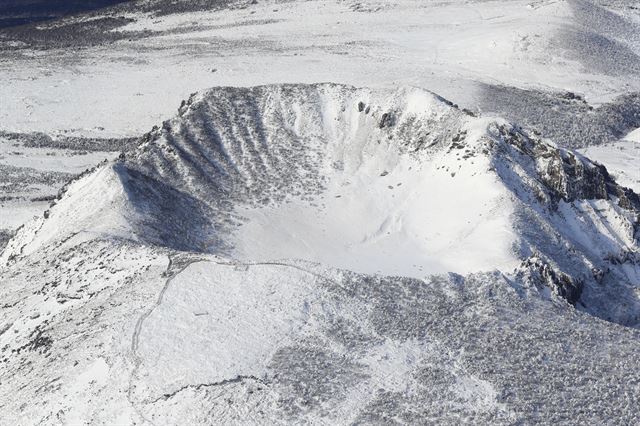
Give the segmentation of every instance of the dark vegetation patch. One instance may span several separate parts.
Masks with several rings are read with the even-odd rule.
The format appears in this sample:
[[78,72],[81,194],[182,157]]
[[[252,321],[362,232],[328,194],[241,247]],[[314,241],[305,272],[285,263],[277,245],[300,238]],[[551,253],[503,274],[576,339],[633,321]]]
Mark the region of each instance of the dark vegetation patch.
[[526,90],[512,87],[483,84],[480,104],[483,111],[489,113],[496,113],[511,121],[532,129],[562,146],[574,149],[616,141],[640,126],[640,93],[631,93],[623,95],[610,102],[595,108],[587,103],[580,95],[569,92],[561,93],[552,93],[534,90]]
[[126,2],[127,0],[3,0],[0,4],[0,29],[5,28],[35,23],[58,18],[65,16],[88,12]]
[[0,253],[2,252],[8,243],[11,238],[13,237],[14,233],[13,231],[1,229],[0,232]]
[[25,167],[19,167],[0,164],[0,194],[4,194],[22,192],[28,190],[30,187],[43,185],[48,186],[53,186],[57,187],[74,177],[76,175],[72,173],[42,171]]
[[135,146],[139,138],[135,137],[123,138],[93,138],[70,136],[61,136],[54,138],[44,133],[39,132],[23,133],[0,131],[0,137],[10,141],[18,142],[26,147],[33,148],[52,148],[85,151],[116,152],[123,151]]
[[[24,17],[14,17],[18,10],[15,2],[13,11],[0,9],[0,51],[18,51],[25,48],[40,49],[80,48],[107,44],[123,40],[129,40],[147,37],[155,33],[151,31],[139,31],[129,32],[113,31],[135,21],[125,15],[135,13],[163,16],[170,14],[229,8],[244,8],[254,3],[250,0],[205,0],[183,1],[159,0],[144,1],[98,0],[85,2],[75,1],[66,9],[60,6],[61,1],[51,1],[37,0],[33,10]],[[89,20],[70,19],[82,14],[93,19]],[[23,10],[27,10],[28,6],[20,2]],[[3,25],[1,20],[3,16],[8,20]]]

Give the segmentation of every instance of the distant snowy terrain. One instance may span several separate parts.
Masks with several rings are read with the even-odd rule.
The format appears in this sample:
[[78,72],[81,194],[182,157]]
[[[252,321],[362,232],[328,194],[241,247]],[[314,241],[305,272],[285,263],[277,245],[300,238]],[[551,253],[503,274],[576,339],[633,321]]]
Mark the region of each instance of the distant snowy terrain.
[[[581,96],[593,107],[640,90],[639,12],[631,2],[605,6],[593,1],[421,1],[242,1],[170,2],[152,1],[134,2],[103,12],[30,27],[1,31],[0,96],[5,106],[0,113],[4,130],[89,133],[112,136],[137,136],[173,114],[176,103],[193,93],[215,86],[247,86],[272,83],[331,82],[383,87],[412,86],[425,87],[469,109],[524,115],[525,110],[513,111],[513,103],[525,98],[534,116],[538,107],[545,106],[584,113],[582,101],[565,98],[567,90]],[[516,87],[520,90],[495,95],[491,89]],[[640,128],[637,103],[627,114],[635,113],[636,126]]]
[[640,129],[630,133],[620,141],[598,146],[594,146],[583,149],[581,152],[594,160],[606,165],[608,169],[615,177],[617,181],[623,185],[633,189],[636,193],[640,193]]
[[7,25],[0,33],[0,425],[72,424],[634,424],[640,416],[640,366],[640,82],[640,11],[632,1],[349,1],[139,0],[73,14],[28,25]]

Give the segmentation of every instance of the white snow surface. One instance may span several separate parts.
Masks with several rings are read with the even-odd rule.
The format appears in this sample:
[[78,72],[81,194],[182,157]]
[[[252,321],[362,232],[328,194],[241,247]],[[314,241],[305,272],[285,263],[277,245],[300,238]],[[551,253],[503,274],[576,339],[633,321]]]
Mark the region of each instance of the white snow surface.
[[640,143],[640,129],[636,129],[628,134],[624,139],[625,141],[629,141],[633,142]]

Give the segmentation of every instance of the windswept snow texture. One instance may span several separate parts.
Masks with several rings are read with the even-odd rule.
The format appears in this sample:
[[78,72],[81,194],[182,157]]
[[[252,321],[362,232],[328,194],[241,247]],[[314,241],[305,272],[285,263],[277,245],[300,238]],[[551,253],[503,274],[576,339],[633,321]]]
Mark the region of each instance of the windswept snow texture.
[[[639,331],[613,325],[541,298],[535,288],[523,288],[500,273],[434,276],[423,280],[360,275],[351,272],[330,270],[303,263],[245,264],[208,257],[182,257],[130,244],[96,240],[55,251],[56,256],[23,258],[5,273],[2,288],[2,380],[0,384],[3,418],[22,424],[183,424],[372,424],[432,424],[633,423],[639,414],[636,400],[640,375],[637,360]],[[24,282],[43,283],[27,289]]]

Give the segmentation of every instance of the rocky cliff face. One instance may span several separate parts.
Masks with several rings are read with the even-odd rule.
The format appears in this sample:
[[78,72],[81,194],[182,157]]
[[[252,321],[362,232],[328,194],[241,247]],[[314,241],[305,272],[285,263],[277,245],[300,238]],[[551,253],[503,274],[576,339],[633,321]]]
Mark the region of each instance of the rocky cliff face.
[[640,197],[630,189],[622,187],[615,182],[604,166],[593,162],[574,151],[563,149],[542,141],[539,136],[528,134],[522,130],[509,126],[499,126],[498,131],[502,140],[530,158],[535,162],[535,166],[538,177],[551,195],[551,201],[556,203],[560,200],[567,202],[583,199],[592,200],[600,199],[605,200],[612,200],[625,209],[632,211],[640,211]]

